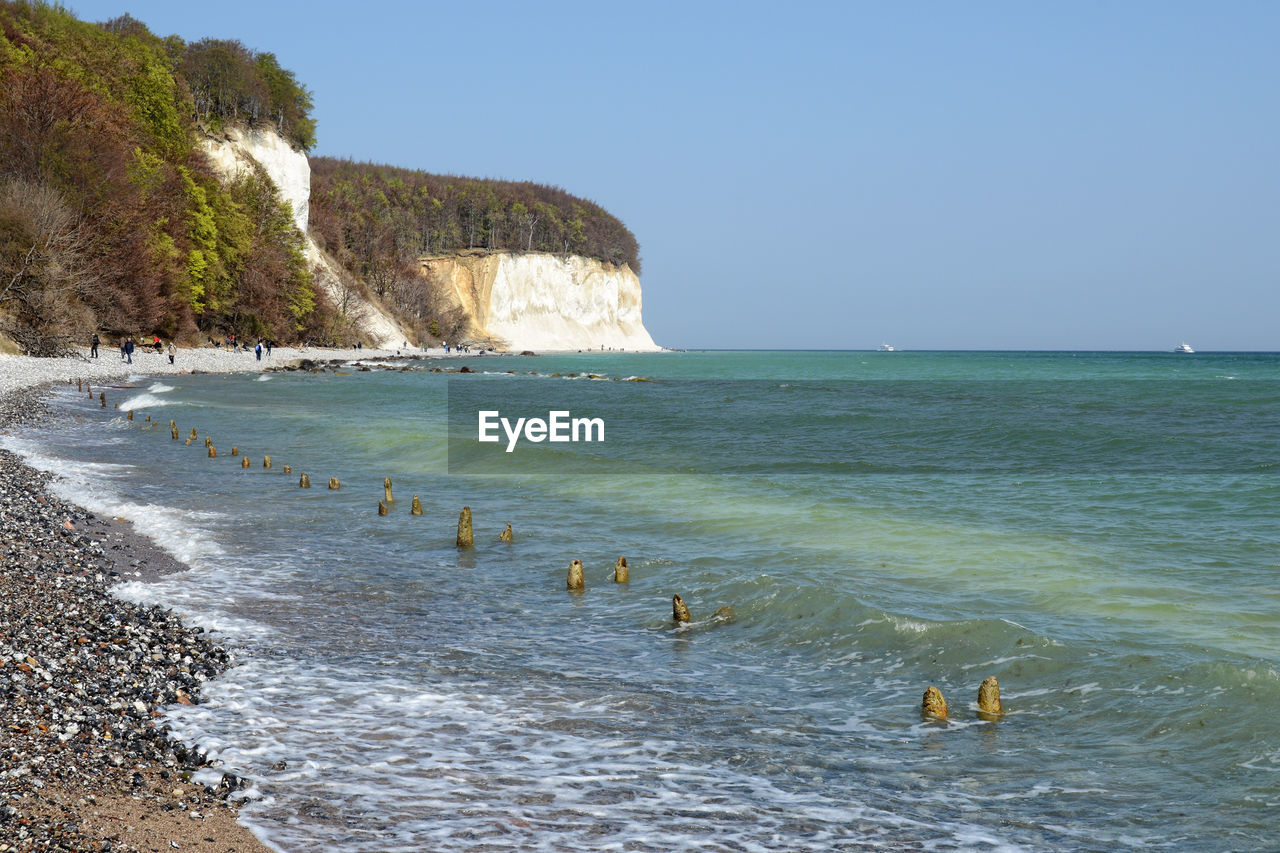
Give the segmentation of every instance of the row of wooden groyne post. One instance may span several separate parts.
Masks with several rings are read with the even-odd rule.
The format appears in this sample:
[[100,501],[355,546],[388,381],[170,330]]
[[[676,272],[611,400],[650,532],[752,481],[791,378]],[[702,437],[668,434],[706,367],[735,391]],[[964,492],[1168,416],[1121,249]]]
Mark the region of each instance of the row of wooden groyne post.
[[[1003,717],[1004,711],[998,682],[995,676],[989,676],[980,684],[978,695],[978,717],[985,721],[997,721]],[[921,717],[926,720],[940,721],[949,719],[948,705],[941,691],[931,684],[924,692],[921,705]],[[469,506],[464,506],[460,513],[457,527],[456,548],[463,549],[474,547],[474,536],[472,514]],[[586,588],[584,567],[580,560],[574,559],[570,565],[565,585],[568,591],[582,593]],[[672,600],[672,620],[679,625],[693,622],[693,617],[681,595],[674,594]],[[387,476],[384,480],[384,494],[377,506],[377,515],[386,516],[394,504],[392,481]],[[625,556],[620,556],[615,564],[612,580],[619,584],[629,584],[629,567]],[[715,611],[712,618],[727,621],[734,617],[733,607],[724,606]],[[232,446],[230,456],[240,456],[242,469],[253,467],[249,457],[240,455],[238,446]],[[413,494],[410,513],[420,517],[423,513],[419,495]],[[511,524],[507,523],[499,538],[502,542],[513,543],[514,536]],[[209,458],[217,458],[217,451],[210,436],[206,436],[204,442]],[[93,398],[92,387],[77,378],[77,390]],[[171,419],[169,425],[172,440],[179,440],[181,436],[175,421]],[[308,474],[300,473],[299,488],[310,489],[311,482]],[[193,427],[185,440],[185,445],[192,445],[198,438],[198,430]],[[342,488],[338,477],[328,477],[328,488],[333,491]],[[272,457],[264,454],[263,467],[270,470],[273,466]],[[106,407],[105,392],[100,391],[98,397],[102,408]],[[283,465],[284,474],[292,474],[291,465]],[[127,418],[131,423],[134,419],[134,411],[129,409]],[[153,422],[148,414],[146,421]]]

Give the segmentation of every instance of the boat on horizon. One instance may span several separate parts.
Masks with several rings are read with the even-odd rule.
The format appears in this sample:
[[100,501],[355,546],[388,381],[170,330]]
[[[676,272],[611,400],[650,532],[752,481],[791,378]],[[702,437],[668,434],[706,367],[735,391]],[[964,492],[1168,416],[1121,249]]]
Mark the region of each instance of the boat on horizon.
[[891,352],[895,351],[895,347],[886,343],[882,343],[878,348],[878,351],[883,352]]
[[1178,345],[1173,351],[1175,353],[1192,354],[1196,351],[1191,346],[1184,342]]

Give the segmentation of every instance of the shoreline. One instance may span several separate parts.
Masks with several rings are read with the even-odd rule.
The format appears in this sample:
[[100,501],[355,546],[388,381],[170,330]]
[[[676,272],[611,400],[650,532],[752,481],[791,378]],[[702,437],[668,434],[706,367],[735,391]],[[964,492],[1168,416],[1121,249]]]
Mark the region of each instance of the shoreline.
[[[55,477],[32,468],[10,450],[0,449],[0,716],[6,734],[0,764],[0,851],[42,849],[167,850],[192,848],[213,853],[269,853],[273,850],[237,820],[247,781],[226,773],[216,787],[190,781],[195,770],[218,772],[216,761],[171,737],[159,711],[167,704],[199,702],[201,684],[236,665],[228,652],[166,609],[137,605],[114,596],[112,588],[126,578],[145,582],[189,568],[121,518],[104,518],[52,495],[46,486]],[[276,349],[270,358],[209,348],[180,352],[173,366],[165,355],[137,353],[132,365],[107,350],[96,361],[0,356],[0,434],[30,429],[54,415],[41,401],[50,388],[75,377],[98,382],[136,375],[261,372],[296,367],[304,358],[317,362],[438,357],[445,353],[378,350]]]
[[[132,363],[126,362],[117,351],[100,348],[100,358],[37,358],[28,356],[0,354],[0,398],[27,388],[79,379],[92,382],[124,378],[134,375],[159,376],[204,373],[252,373],[288,369],[307,360],[323,363],[329,361],[402,360],[446,357],[444,350],[398,349],[335,349],[278,347],[258,361],[251,351],[235,353],[226,348],[202,347],[179,350],[173,365],[169,364],[167,355],[139,350],[134,353]],[[86,357],[89,350],[81,349]]]
[[[237,820],[251,781],[225,772],[213,787],[190,781],[197,770],[205,780],[221,772],[218,761],[171,737],[160,710],[167,705],[200,702],[200,685],[236,666],[232,655],[167,609],[126,602],[111,591],[123,580],[149,582],[190,568],[122,518],[100,515],[57,497],[46,487],[58,477],[29,466],[17,453],[0,447],[0,722],[9,738],[0,751],[0,850],[97,849],[116,851],[163,851],[192,848],[211,853],[272,853],[278,851]],[[131,363],[103,347],[99,359],[41,358],[0,354],[0,435],[31,431],[58,415],[43,401],[55,389],[79,378],[97,392],[129,377],[286,371],[325,372],[345,365],[397,371],[396,362],[498,355],[422,350],[275,348],[271,356],[204,347],[180,351],[172,366],[166,354],[137,351]]]

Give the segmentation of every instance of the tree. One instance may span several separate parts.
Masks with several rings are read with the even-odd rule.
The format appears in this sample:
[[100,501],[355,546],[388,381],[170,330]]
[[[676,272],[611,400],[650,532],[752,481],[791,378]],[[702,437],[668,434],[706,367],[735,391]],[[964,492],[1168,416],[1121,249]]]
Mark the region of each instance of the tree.
[[0,306],[12,319],[4,330],[20,342],[29,354],[46,355],[65,349],[84,310],[81,298],[95,277],[85,259],[86,235],[79,219],[55,189],[44,183],[16,179],[0,187]]

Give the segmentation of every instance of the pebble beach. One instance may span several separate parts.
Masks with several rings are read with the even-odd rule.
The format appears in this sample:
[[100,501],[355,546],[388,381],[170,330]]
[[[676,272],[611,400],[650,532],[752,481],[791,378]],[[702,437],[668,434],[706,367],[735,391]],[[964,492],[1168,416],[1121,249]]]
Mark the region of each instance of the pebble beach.
[[[119,519],[103,518],[59,499],[45,490],[49,476],[29,468],[8,450],[0,450],[0,722],[5,734],[0,752],[0,852],[38,850],[161,851],[261,851],[269,849],[236,821],[236,803],[251,782],[218,771],[200,751],[171,739],[159,717],[163,705],[199,703],[202,684],[235,664],[228,652],[168,611],[121,601],[110,591],[121,579],[144,580],[186,568]],[[42,359],[0,355],[0,433],[36,427],[51,414],[40,402],[44,388],[76,379],[105,384],[137,375],[260,371],[287,367],[303,360],[388,359],[410,351],[278,348],[258,361],[253,353],[211,348],[179,351],[171,366],[167,355],[135,351],[131,364],[109,349],[95,359]]]

